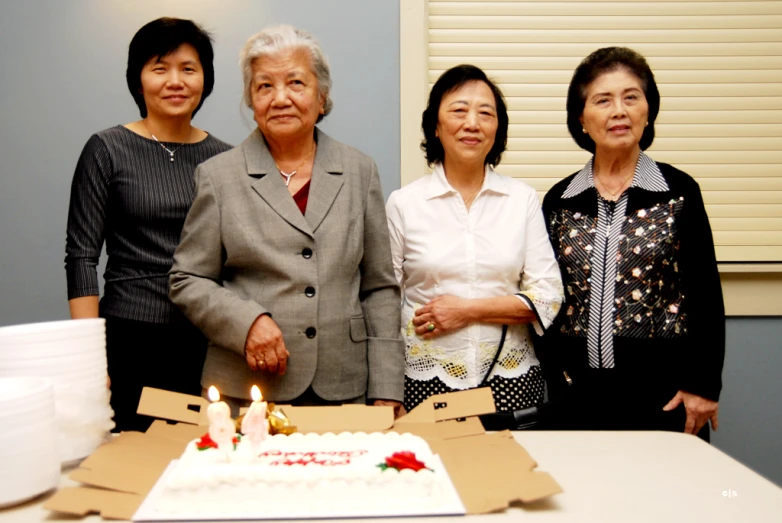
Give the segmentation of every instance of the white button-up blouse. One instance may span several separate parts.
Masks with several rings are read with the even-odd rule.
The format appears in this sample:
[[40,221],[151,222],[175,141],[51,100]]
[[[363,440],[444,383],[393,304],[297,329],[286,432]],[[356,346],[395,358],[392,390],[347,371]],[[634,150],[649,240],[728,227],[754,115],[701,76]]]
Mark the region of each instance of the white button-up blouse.
[[[407,377],[417,380],[429,380],[437,377],[451,388],[464,389],[477,386],[485,376],[496,352],[501,334],[501,325],[477,323],[430,340],[424,340],[416,335],[412,323],[415,309],[442,295],[450,295],[470,299],[496,297],[517,294],[535,313],[537,320],[532,324],[539,334],[554,320],[563,297],[561,278],[544,223],[542,212],[534,189],[518,180],[499,175],[487,166],[483,185],[468,212],[460,195],[448,182],[441,164],[436,164],[434,172],[392,193],[386,205],[395,273],[403,290],[402,333],[406,342]],[[496,374],[509,379],[521,376],[538,363],[533,350],[527,325],[511,325],[504,347],[490,378]]]

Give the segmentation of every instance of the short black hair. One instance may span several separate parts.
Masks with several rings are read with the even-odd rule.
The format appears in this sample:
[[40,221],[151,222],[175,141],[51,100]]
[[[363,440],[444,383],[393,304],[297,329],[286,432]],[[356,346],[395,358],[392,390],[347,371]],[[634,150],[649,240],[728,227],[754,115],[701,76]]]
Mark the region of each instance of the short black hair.
[[660,106],[660,95],[652,72],[646,60],[640,53],[625,47],[606,47],[595,51],[585,58],[575,70],[569,86],[567,98],[567,127],[575,142],[582,148],[594,154],[595,150],[595,143],[589,135],[583,132],[583,127],[580,120],[585,107],[588,86],[602,74],[615,71],[619,69],[625,69],[639,79],[649,107],[648,124],[645,128],[639,143],[641,150],[645,150],[652,145],[655,135],[654,123],[658,115]]
[[150,60],[168,55],[184,44],[189,44],[193,46],[197,53],[203,69],[204,79],[204,87],[200,102],[193,112],[192,117],[196,114],[212,91],[214,86],[214,55],[211,36],[202,28],[190,20],[164,17],[149,22],[136,32],[129,45],[126,78],[128,87],[139,109],[142,118],[146,118],[147,110],[141,87],[141,73],[143,68]]
[[494,143],[485,160],[485,164],[495,166],[499,164],[502,154],[506,150],[509,118],[506,104],[502,93],[497,85],[477,66],[463,64],[454,67],[446,71],[441,75],[432,88],[427,105],[422,116],[422,127],[424,138],[420,145],[425,154],[427,162],[430,167],[435,163],[443,163],[445,154],[441,141],[436,135],[436,130],[438,122],[438,114],[443,97],[466,84],[475,81],[485,82],[494,94],[498,120],[498,126]]

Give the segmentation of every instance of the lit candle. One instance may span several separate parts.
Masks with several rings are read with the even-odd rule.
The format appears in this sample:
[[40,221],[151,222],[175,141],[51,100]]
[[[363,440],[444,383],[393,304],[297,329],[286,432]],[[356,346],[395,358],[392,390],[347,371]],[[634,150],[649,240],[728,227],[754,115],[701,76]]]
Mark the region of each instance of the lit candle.
[[266,438],[268,434],[267,403],[262,401],[262,396],[260,390],[257,386],[253,385],[251,392],[253,401],[243,419],[241,428],[242,432],[249,438],[254,455],[258,454],[261,444]]
[[235,426],[230,414],[230,408],[225,402],[219,401],[220,397],[218,390],[214,386],[210,386],[208,394],[209,398],[212,403],[208,406],[207,415],[210,423],[209,428],[209,437],[217,444],[219,449],[225,452],[233,451],[233,440],[235,436]]

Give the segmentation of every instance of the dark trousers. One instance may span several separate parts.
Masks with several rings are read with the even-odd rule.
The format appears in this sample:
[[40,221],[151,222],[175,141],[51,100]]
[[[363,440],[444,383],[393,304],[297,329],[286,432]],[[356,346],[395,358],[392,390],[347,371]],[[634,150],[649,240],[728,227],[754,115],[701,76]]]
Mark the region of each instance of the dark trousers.
[[[661,410],[675,395],[677,390],[669,386],[665,387],[654,384],[652,379],[641,379],[636,375],[623,374],[612,370],[599,369],[595,370],[591,369],[573,376],[574,385],[568,389],[561,380],[552,380],[548,381],[550,398],[553,402],[548,421],[548,428],[556,430],[653,430],[684,432],[686,413],[683,403],[670,412]],[[702,439],[710,442],[710,432],[708,422],[697,435]]]
[[200,380],[206,353],[206,338],[191,324],[183,318],[167,324],[162,324],[106,317],[106,332],[108,371],[111,382],[111,406],[114,411],[115,431],[145,431],[154,419],[136,414],[142,388],[146,386],[199,396],[201,392]]

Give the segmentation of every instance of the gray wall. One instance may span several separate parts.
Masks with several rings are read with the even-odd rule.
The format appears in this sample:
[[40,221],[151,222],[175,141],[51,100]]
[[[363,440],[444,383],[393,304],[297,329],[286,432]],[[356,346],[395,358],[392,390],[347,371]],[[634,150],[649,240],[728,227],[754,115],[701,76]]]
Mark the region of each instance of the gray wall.
[[718,431],[712,434],[712,441],[714,445],[782,487],[782,393],[782,317],[764,318],[729,318],[727,324],[726,356],[723,377],[723,391],[721,396]]
[[200,23],[215,36],[216,89],[194,120],[194,124],[230,143],[239,144],[255,126],[250,111],[240,105],[242,86],[237,54],[247,38],[270,24],[289,23],[308,30],[318,38],[329,58],[332,70],[334,110],[319,126],[335,138],[360,149],[377,160],[385,195],[399,187],[399,1],[329,0],[186,0],[70,0],[66,2],[46,0],[4,0],[0,8],[0,211],[0,325],[65,318],[67,313],[64,266],[64,235],[71,178],[80,151],[92,132],[140,118],[125,83],[127,47],[134,33],[148,21],[163,16],[190,18]]
[[[70,179],[78,154],[90,134],[102,128],[135,120],[139,116],[123,81],[127,46],[134,32],[147,21],[164,15],[192,18],[204,24],[215,36],[217,82],[213,93],[194,123],[234,145],[249,134],[251,118],[240,114],[241,83],[236,56],[245,38],[269,24],[287,22],[310,30],[319,38],[330,58],[334,79],[335,110],[321,125],[329,134],[374,156],[380,167],[386,196],[399,185],[399,119],[398,0],[264,0],[246,1],[73,0],[66,2],[38,0],[4,0],[0,14],[0,214],[0,325],[67,318],[63,264],[64,232]],[[737,318],[728,320],[728,340],[719,431],[713,435],[713,444],[782,486],[782,417],[778,406],[782,401],[782,318]]]

